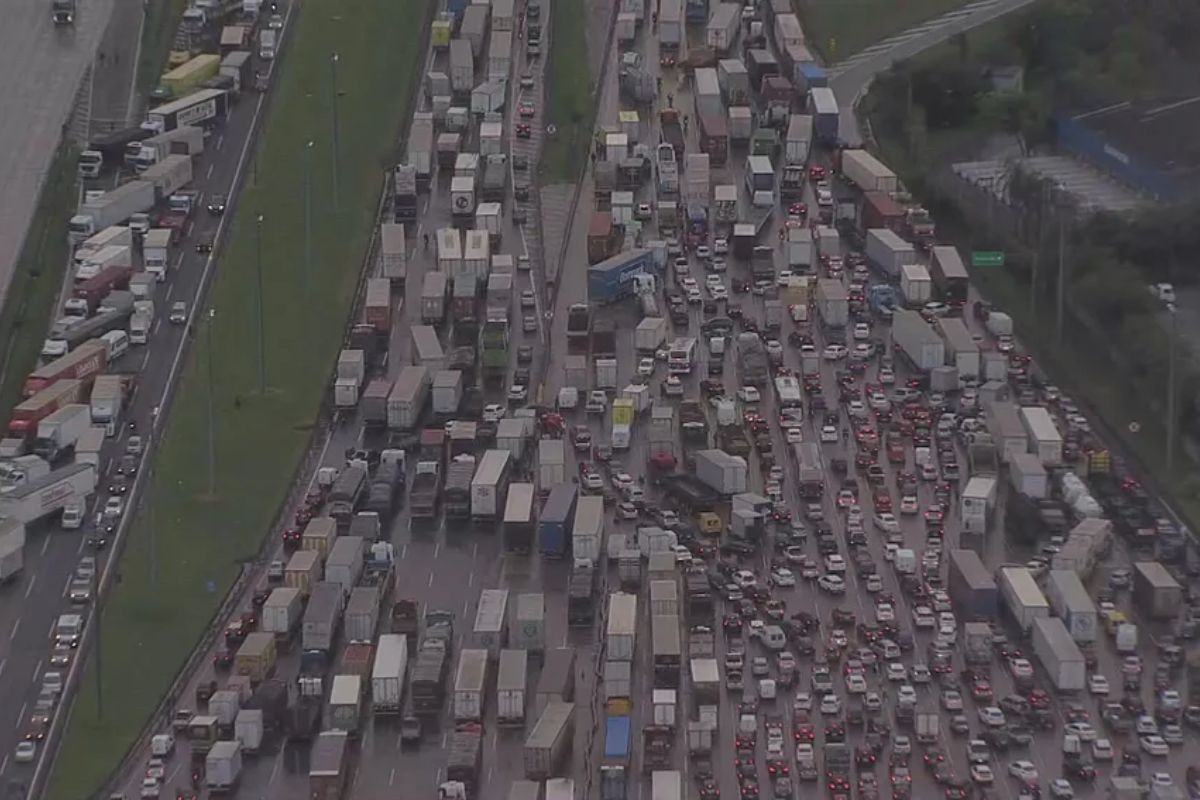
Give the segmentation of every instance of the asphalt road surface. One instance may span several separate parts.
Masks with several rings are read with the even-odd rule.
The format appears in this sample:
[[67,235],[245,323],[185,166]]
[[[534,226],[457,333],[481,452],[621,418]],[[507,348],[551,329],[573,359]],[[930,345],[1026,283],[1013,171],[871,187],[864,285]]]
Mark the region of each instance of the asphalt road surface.
[[[604,599],[598,599],[600,621],[591,630],[568,630],[565,624],[565,565],[533,557],[503,554],[498,532],[474,528],[412,526],[403,509],[391,527],[399,591],[419,599],[423,609],[444,609],[455,613],[457,645],[472,624],[480,590],[494,587],[546,593],[546,646],[568,645],[577,651],[576,727],[572,760],[561,772],[576,779],[577,797],[597,797],[602,744],[596,643],[603,628]],[[382,719],[366,724],[357,751],[348,795],[366,800],[401,793],[432,796],[444,775],[446,716],[417,750],[402,750],[394,723]],[[563,383],[566,307],[586,298],[583,241],[592,204],[585,193],[552,313],[546,330],[523,335],[514,325],[513,345],[528,344],[546,358],[543,396],[548,402]],[[307,751],[305,747],[275,746],[246,761],[238,796],[284,800],[307,793]],[[522,778],[521,747],[533,719],[521,730],[496,730],[494,702],[489,700],[481,781],[488,797],[503,797],[511,781]],[[851,610],[861,621],[874,618],[874,598],[851,571],[846,596],[833,599],[808,582],[774,591],[792,614],[801,610],[817,613],[828,631],[833,608]],[[734,769],[733,731],[740,694],[721,690],[719,742],[712,756],[721,797],[737,797],[739,789]],[[1028,753],[1013,752],[996,765],[995,797],[1016,798],[1015,785],[1004,775],[1008,758],[1031,758],[1045,781],[1059,776],[1060,729],[1039,735]],[[633,702],[634,731],[647,722],[650,712],[650,643],[646,591],[641,592]],[[634,308],[619,304],[602,312],[618,323],[619,386],[631,381],[637,362],[630,332],[638,320]],[[896,619],[911,630],[911,608],[883,554],[883,538],[869,530],[869,548],[880,570],[884,591],[896,596]],[[322,465],[339,466],[346,450],[363,443],[360,426],[353,417],[336,425],[319,458]],[[1004,513],[1000,507],[995,528],[986,539],[984,558],[989,567],[1026,561],[1031,553],[1010,550],[998,522]],[[388,372],[393,377],[406,360],[412,303],[406,302],[393,327]],[[439,177],[422,211],[420,233],[447,224],[447,180]],[[632,446],[609,468],[644,476],[647,450],[636,430]],[[615,74],[604,76],[599,124],[614,124],[619,106]],[[628,798],[647,798],[650,782],[643,769],[636,733]],[[921,765],[918,748],[913,756],[914,798],[931,798],[942,791]],[[1169,769],[1179,781],[1195,751],[1189,743],[1149,769]],[[921,551],[925,544],[924,522],[917,516],[901,518],[905,545]],[[966,776],[965,741],[942,734],[948,758],[958,776]],[[412,299],[432,258],[419,249],[412,253],[407,294]],[[899,685],[868,671],[869,689],[885,695],[885,719],[889,719]],[[187,784],[187,757],[179,754],[168,763],[164,792]],[[714,180],[742,185],[742,160],[735,151],[727,167],[712,170]],[[1117,683],[1120,664],[1110,644],[1101,642],[1099,670]],[[588,425],[599,442],[607,440],[608,425],[577,411],[569,416],[571,425]],[[686,396],[699,396],[698,383],[707,370],[708,348],[701,344],[699,364],[686,382]],[[835,457],[853,459],[855,444],[839,441],[821,445],[827,467]],[[732,296],[747,317],[763,318],[762,298],[748,294]],[[789,744],[793,733],[790,693],[783,693],[773,709],[784,719]],[[299,668],[295,652],[282,656],[275,677],[291,682]],[[841,364],[823,360],[821,369],[827,397],[833,394]],[[197,685],[214,677],[207,665],[186,686],[179,704],[188,708]],[[685,678],[677,711],[680,721],[692,715],[695,700]],[[672,768],[692,774],[681,733],[673,750]],[[920,631],[906,665],[923,662],[931,634]],[[843,534],[842,514],[834,507],[834,491],[826,492],[823,514]],[[758,736],[757,767],[764,795],[771,789],[765,768],[764,736]],[[744,563],[764,577],[773,537],[768,536],[764,551]],[[513,293],[541,288],[539,273],[519,273]],[[738,388],[736,359],[729,353],[723,380],[730,395]],[[808,691],[814,661],[801,656],[797,691]],[[992,672],[997,697],[1012,693],[1009,676],[999,667]],[[917,685],[921,708],[940,707],[935,688]],[[636,46],[651,65],[658,62],[654,46],[643,31]],[[1109,767],[1101,763],[1096,788],[1075,787],[1080,796],[1099,796]],[[767,420],[777,417],[771,390],[756,405]],[[785,496],[794,498],[796,475],[784,456]],[[675,88],[674,104],[688,114],[692,111],[687,89]],[[772,423],[773,450],[780,455],[788,450],[780,428]],[[753,459],[750,491],[764,492],[764,477]],[[500,251],[521,254],[520,237],[506,234]],[[134,767],[121,784],[127,792],[135,790],[142,771]],[[931,484],[920,484],[920,510],[934,502]],[[819,441],[818,429],[810,418],[803,427],[804,441]],[[959,526],[954,505],[946,525],[951,545]],[[727,649],[730,635],[718,626],[718,659]],[[693,306],[688,334],[697,335],[702,314]],[[1131,557],[1119,546],[1108,567],[1126,564]],[[602,569],[602,594],[615,579],[612,565]],[[885,464],[888,487],[894,488],[899,465]],[[798,355],[785,347],[785,364],[799,372]],[[657,141],[655,125],[642,123],[642,139]],[[632,524],[608,519],[607,531],[632,530]],[[976,708],[968,698],[964,710],[977,733]],[[758,645],[746,641],[747,656],[768,655]],[[823,742],[823,727],[814,711],[818,752]],[[650,381],[657,402],[663,367]],[[764,233],[764,242],[775,242],[778,222]],[[875,381],[878,364],[872,360],[864,380]],[[874,335],[887,342],[886,325],[876,324]],[[842,480],[829,471],[825,485],[837,487]],[[693,125],[688,132],[688,150],[697,148]],[[886,787],[887,770],[877,765],[874,772]],[[675,85],[674,75],[665,75],[664,94]],[[869,488],[860,479],[859,490],[865,506]],[[705,272],[702,263],[692,260],[693,276]],[[1083,697],[1077,700],[1095,712],[1095,700]],[[1153,671],[1156,655],[1147,652],[1147,671]],[[648,187],[639,192],[637,202],[650,200]],[[862,733],[851,731],[849,742],[858,745]],[[913,469],[910,447],[904,469]],[[718,622],[727,609],[718,603]],[[735,276],[745,267],[731,264]],[[785,320],[784,337],[793,327]]]
[[[63,133],[82,77],[103,35],[116,0],[88,0],[80,3],[75,25],[56,28],[52,20],[48,0],[12,0],[4,7],[4,23],[0,28],[0,68],[9,78],[0,89],[0,108],[6,109],[0,125],[0,303],[4,300],[47,171]],[[123,54],[132,61],[132,54]]]
[[977,0],[971,3],[913,27],[875,44],[829,67],[830,85],[836,95],[841,111],[840,134],[851,146],[860,146],[861,140],[855,107],[876,76],[898,61],[912,57],[947,40],[952,36],[966,32],[1028,5],[1033,0]]
[[[11,757],[16,743],[26,734],[43,673],[52,668],[48,662],[50,634],[59,614],[72,610],[64,594],[80,558],[96,555],[102,568],[109,550],[96,553],[86,544],[94,529],[90,522],[83,530],[67,531],[52,527],[33,533],[26,547],[25,571],[13,585],[5,587],[6,602],[0,603],[0,779],[28,782],[32,775],[33,765],[15,763]],[[214,129],[196,166],[192,188],[200,192],[191,226],[177,248],[166,282],[159,284],[154,298],[157,316],[148,346],[133,347],[113,365],[118,372],[137,375],[134,391],[124,419],[143,434],[151,430],[186,326],[170,324],[167,319],[172,303],[183,301],[191,313],[209,255],[196,253],[195,244],[213,240],[220,220],[203,210],[209,194],[228,194],[259,102],[259,94],[251,92],[243,95],[225,122]],[[106,447],[91,508],[93,512],[102,507],[130,428],[122,426]]]

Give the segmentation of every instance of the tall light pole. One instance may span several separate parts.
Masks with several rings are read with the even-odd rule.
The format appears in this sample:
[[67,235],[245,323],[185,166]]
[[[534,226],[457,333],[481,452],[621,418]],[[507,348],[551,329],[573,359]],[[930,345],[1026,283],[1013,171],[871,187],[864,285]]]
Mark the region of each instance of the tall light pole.
[[208,439],[208,473],[209,493],[210,497],[215,497],[216,469],[215,413],[214,356],[212,341],[212,329],[214,325],[215,309],[209,308],[207,314],[207,318],[205,326],[206,336],[207,363]]
[[333,52],[331,59],[332,111],[332,144],[331,148],[333,207],[335,212],[339,210],[339,133],[337,68],[339,59],[338,52]]
[[1176,379],[1176,349],[1178,332],[1177,327],[1177,315],[1174,307],[1167,310],[1170,315],[1168,334],[1168,374],[1167,378],[1166,463],[1168,474],[1173,470],[1174,458],[1176,443],[1176,402],[1177,398]]
[[305,243],[305,279],[306,285],[311,280],[312,272],[312,244],[311,240],[312,218],[311,184],[312,162],[314,143],[311,139],[306,145],[304,156],[304,202],[305,212],[304,231]]
[[257,317],[259,389],[260,393],[265,393],[266,389],[265,336],[263,275],[262,262],[262,234],[264,215],[258,214],[256,223],[256,241]]

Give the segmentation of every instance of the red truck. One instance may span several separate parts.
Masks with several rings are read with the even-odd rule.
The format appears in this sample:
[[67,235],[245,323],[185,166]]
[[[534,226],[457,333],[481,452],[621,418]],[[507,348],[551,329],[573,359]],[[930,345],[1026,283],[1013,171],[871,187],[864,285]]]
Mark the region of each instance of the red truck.
[[720,166],[727,162],[729,147],[729,140],[728,125],[724,115],[704,113],[698,113],[701,150],[709,155],[711,165]]
[[9,423],[9,431],[18,436],[32,435],[36,431],[40,421],[59,409],[72,403],[87,402],[88,382],[74,379],[59,381],[22,402],[13,410]]
[[77,379],[89,385],[94,377],[104,371],[107,365],[107,347],[100,340],[88,340],[67,354],[37,369],[27,377],[23,387],[23,396],[29,398],[62,380]]
[[85,300],[93,311],[100,303],[114,289],[124,289],[128,287],[134,271],[133,266],[125,266],[113,265],[105,268],[93,277],[77,284],[73,292],[74,297]]
[[874,228],[889,228],[899,235],[904,233],[905,212],[890,195],[882,192],[865,192],[862,197],[860,217],[862,232]]
[[379,333],[385,334],[391,330],[391,287],[390,280],[385,278],[373,278],[368,280],[364,306],[364,321]]
[[590,222],[587,242],[588,258],[589,264],[595,264],[605,260],[614,255],[618,244],[611,212],[598,210],[593,212]]

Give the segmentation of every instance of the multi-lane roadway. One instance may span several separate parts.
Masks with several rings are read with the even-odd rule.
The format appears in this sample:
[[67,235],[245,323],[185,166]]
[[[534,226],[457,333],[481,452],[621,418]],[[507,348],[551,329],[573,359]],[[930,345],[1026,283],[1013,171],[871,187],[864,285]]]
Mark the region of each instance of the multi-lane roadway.
[[[137,376],[121,427],[104,449],[92,511],[101,507],[128,436],[135,432],[145,437],[160,428],[169,415],[169,406],[164,404],[188,340],[185,326],[169,323],[168,312],[174,302],[183,301],[194,321],[197,302],[214,266],[214,255],[196,251],[196,243],[215,241],[222,218],[206,214],[205,203],[210,194],[230,194],[244,160],[251,131],[259,115],[265,95],[250,94],[232,107],[229,115],[206,140],[206,149],[195,165],[195,178],[190,188],[198,193],[194,215],[176,251],[165,282],[158,284],[155,295],[156,318],[148,346],[134,347],[112,365],[116,371]],[[48,766],[42,749],[56,745],[50,740],[42,747],[34,764],[16,764],[12,757],[16,743],[30,730],[29,716],[40,689],[41,674],[51,668],[49,661],[50,634],[58,615],[72,609],[66,598],[66,588],[81,558],[95,556],[104,572],[111,546],[95,553],[87,543],[94,531],[91,515],[84,530],[64,531],[54,526],[33,536],[26,548],[25,570],[17,582],[5,590],[17,601],[0,603],[0,755],[0,778],[26,783]],[[124,516],[130,517],[138,486],[132,486]],[[109,186],[115,176],[105,176],[99,182]]]
[[[459,638],[471,627],[480,590],[494,587],[546,593],[546,645],[575,648],[578,685],[575,746],[566,774],[575,777],[580,796],[596,796],[597,766],[602,758],[602,716],[597,714],[598,632],[603,631],[604,579],[597,593],[600,622],[593,628],[577,631],[566,628],[564,593],[568,567],[533,556],[504,554],[498,534],[471,528],[413,526],[403,509],[390,529],[396,552],[397,587],[427,608],[453,611]],[[366,726],[358,750],[349,796],[371,798],[410,792],[432,796],[444,775],[446,718],[437,733],[428,734],[420,749],[401,749],[398,729],[383,721]],[[585,254],[573,244],[564,263],[550,315],[540,313],[546,301],[538,259],[529,261],[534,271],[518,273],[513,296],[531,289],[539,299],[539,332],[525,334],[513,326],[513,351],[523,343],[534,347],[534,384],[543,383],[543,398],[552,398],[564,381],[566,307],[587,300]],[[238,795],[247,797],[290,798],[307,792],[307,750],[282,746],[247,761]],[[481,779],[489,797],[503,797],[510,782],[521,777],[523,732],[495,730],[493,702],[484,722],[486,734]],[[871,594],[851,571],[846,597],[834,599],[809,584],[775,590],[789,612],[814,612],[828,625],[834,607],[846,609],[867,620],[874,614]],[[737,797],[739,783],[734,773],[733,726],[738,695],[722,690],[719,742],[713,758],[721,797]],[[649,711],[650,637],[648,613],[639,618],[633,705],[635,731],[646,722]],[[637,362],[631,332],[638,319],[633,309],[618,306],[604,312],[616,320],[620,386],[632,381]],[[439,178],[423,201],[418,234],[449,225],[447,180]],[[393,378],[406,360],[414,304],[405,302],[393,323],[388,371]],[[358,424],[335,427],[321,452],[320,465],[340,466],[346,451],[364,442]],[[1028,755],[1045,778],[1059,776],[1060,732],[1039,734]],[[882,539],[871,533],[869,547],[880,570],[885,590],[897,597],[897,617],[909,628],[912,610],[883,555]],[[990,567],[1027,560],[1028,553],[1010,552],[999,529],[986,538],[985,561]],[[424,272],[433,267],[433,252],[424,251],[419,234],[410,260],[407,296],[417,296]],[[614,125],[620,105],[614,74],[604,75],[598,119],[600,125]],[[632,448],[618,457],[619,468],[642,477],[648,448],[636,433]],[[167,764],[166,792],[187,785],[187,757],[179,756]],[[905,544],[919,552],[926,540],[920,517],[901,521]],[[942,791],[916,762],[914,755],[914,797],[926,798]],[[197,684],[213,677],[206,658],[180,693],[180,706],[189,706]],[[629,798],[647,797],[649,790],[636,745]],[[742,164],[735,151],[728,166],[714,170],[714,180],[742,186]],[[692,112],[690,94],[668,73],[663,81],[679,109]],[[1116,683],[1120,672],[1114,651],[1102,643],[1098,669]],[[946,737],[948,757],[961,777],[967,773],[963,742]],[[834,458],[854,458],[854,443],[837,442],[821,445],[826,465]],[[700,361],[687,383],[686,396],[699,397],[699,378],[707,372],[708,350],[702,344]],[[135,759],[117,787],[131,794],[140,785],[143,761]],[[762,300],[753,295],[732,295],[746,316],[763,319]],[[635,45],[647,64],[658,64],[656,45],[644,30]],[[501,252],[528,256],[517,227],[504,236]],[[576,412],[569,422],[588,426],[601,442],[608,436],[607,425]],[[845,533],[830,491],[822,507],[840,540]],[[898,687],[873,674],[867,678],[872,690],[884,692],[890,708]],[[726,355],[724,385],[731,396],[738,388],[736,360]],[[291,654],[281,659],[276,677],[289,681],[297,674],[298,659]],[[824,361],[821,372],[827,394],[833,392],[840,364]],[[690,773],[682,734],[674,745],[673,768]],[[1172,754],[1169,767],[1180,778],[1194,745]],[[585,194],[573,231],[586,231],[592,203]],[[813,663],[801,658],[797,689],[808,690]],[[641,139],[657,142],[658,132],[652,120],[661,103],[642,124]],[[997,697],[1012,692],[1007,675],[999,668],[993,674]],[[791,739],[791,701],[786,695],[776,702]],[[929,634],[921,633],[908,664],[922,663]],[[933,687],[917,686],[922,707],[940,704]],[[1015,786],[1000,775],[995,797],[1016,797]],[[769,549],[744,563],[764,576]],[[768,421],[776,416],[769,390],[758,405]],[[534,67],[531,100],[540,106],[540,70]],[[771,425],[775,452],[788,451],[781,430]],[[923,484],[919,492],[921,509],[933,504],[933,489]],[[803,428],[805,441],[818,441],[818,428],[810,418]],[[685,683],[679,715],[689,715],[693,700]],[[696,336],[703,313],[693,306],[688,332]],[[795,495],[795,474],[785,466],[785,495]],[[727,651],[728,635],[718,626],[718,659]],[[752,468],[751,490],[763,492],[763,475]],[[799,356],[788,348],[783,363],[798,371]],[[759,752],[760,784],[766,792],[770,784]],[[946,530],[957,531],[956,509],[952,506]],[[693,125],[686,138],[690,152],[698,147]],[[764,242],[775,242],[777,225],[764,232]],[[662,368],[650,381],[657,399]],[[899,468],[885,464],[890,486]],[[836,487],[842,480],[830,472],[825,485]],[[631,525],[609,519],[610,532]],[[1129,555],[1120,550],[1113,560],[1127,564]],[[865,380],[875,380],[877,365],[871,365]],[[653,201],[646,187],[636,201]],[[692,261],[693,275],[704,271],[700,261]],[[513,102],[505,125],[511,132]],[[748,655],[764,654],[749,643]],[[1153,669],[1155,656],[1148,654],[1148,671]],[[975,711],[968,699],[966,713]],[[786,321],[782,338],[791,330]]]

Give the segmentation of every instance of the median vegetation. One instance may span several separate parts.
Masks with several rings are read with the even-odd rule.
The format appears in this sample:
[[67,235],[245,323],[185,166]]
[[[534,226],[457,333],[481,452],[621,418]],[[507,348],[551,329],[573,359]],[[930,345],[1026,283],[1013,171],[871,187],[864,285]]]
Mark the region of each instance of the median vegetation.
[[827,64],[835,64],[880,41],[967,4],[971,0],[860,0],[856,2],[831,2],[827,0],[792,0],[804,25],[809,47],[822,55]]
[[[308,0],[294,19],[256,151],[254,168],[244,178],[206,309],[196,315],[193,341],[149,483],[103,615],[102,710],[98,704],[96,660],[89,662],[51,783],[50,800],[74,800],[95,795],[132,745],[205,632],[245,562],[254,557],[279,512],[313,433],[352,302],[384,179],[409,108],[421,58],[429,4],[364,0],[350,7],[338,0]],[[258,392],[256,273],[260,213],[267,393]],[[339,204],[333,202],[333,56],[338,52]],[[305,247],[304,166],[307,142],[311,141],[312,226],[310,259]],[[209,387],[215,406],[215,484],[209,488]]]
[[549,61],[545,69],[547,84],[545,117],[555,132],[545,138],[541,164],[542,183],[575,183],[581,176],[592,146],[592,133],[596,112],[589,65],[586,27],[589,16],[583,0],[563,0],[552,5]]

